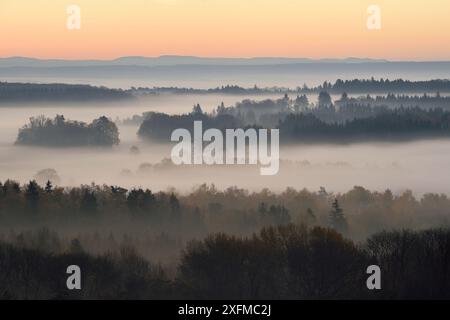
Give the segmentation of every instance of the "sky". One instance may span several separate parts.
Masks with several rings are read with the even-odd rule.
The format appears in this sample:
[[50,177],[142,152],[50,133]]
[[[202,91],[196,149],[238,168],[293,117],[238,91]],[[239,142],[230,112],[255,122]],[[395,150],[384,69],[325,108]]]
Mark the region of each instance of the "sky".
[[[450,0],[234,0],[26,0],[0,0],[0,57],[23,56],[42,58],[86,59],[111,59],[123,56],[191,55],[210,57],[269,57],[343,58],[348,57],[380,58],[392,60],[450,60]],[[371,30],[367,29],[368,7],[374,4],[380,8],[381,30]],[[66,11],[69,5],[79,5],[81,21],[80,29],[69,30],[66,25],[69,15]]]

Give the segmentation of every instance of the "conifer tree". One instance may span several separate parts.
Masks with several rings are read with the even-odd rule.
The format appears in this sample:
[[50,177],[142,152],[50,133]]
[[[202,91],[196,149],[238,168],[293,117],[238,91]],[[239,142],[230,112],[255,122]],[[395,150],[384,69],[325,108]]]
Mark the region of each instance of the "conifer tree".
[[53,186],[50,180],[48,180],[45,187],[45,192],[47,193],[51,193],[53,190]]
[[335,199],[332,204],[332,209],[330,213],[330,226],[337,231],[344,234],[347,230],[347,222],[343,212],[343,210],[340,206],[338,201],[335,197]]

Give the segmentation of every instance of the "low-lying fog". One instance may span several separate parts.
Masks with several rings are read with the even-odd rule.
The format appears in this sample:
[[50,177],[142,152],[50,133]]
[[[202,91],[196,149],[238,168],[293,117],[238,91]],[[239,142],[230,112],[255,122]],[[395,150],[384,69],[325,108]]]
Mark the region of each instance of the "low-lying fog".
[[[300,145],[293,147],[282,147],[280,151],[281,162],[278,176],[259,176],[259,166],[176,167],[169,165],[160,165],[156,169],[147,164],[155,164],[170,156],[171,145],[150,144],[139,140],[136,134],[138,127],[119,125],[121,144],[111,149],[85,148],[48,148],[15,146],[14,142],[19,128],[28,122],[29,117],[42,114],[49,117],[62,113],[67,119],[87,121],[105,115],[113,119],[118,117],[122,119],[147,111],[160,111],[170,113],[190,112],[193,103],[200,103],[205,111],[210,111],[222,101],[228,106],[244,97],[229,96],[206,95],[202,96],[161,96],[150,99],[144,103],[116,106],[0,107],[0,181],[11,178],[24,183],[31,179],[42,169],[51,168],[56,170],[63,186],[95,183],[99,184],[120,185],[125,187],[140,186],[158,190],[173,187],[181,191],[189,191],[194,186],[203,183],[213,183],[220,188],[236,185],[241,188],[256,190],[268,188],[272,191],[281,191],[287,187],[304,188],[316,190],[323,185],[327,190],[336,192],[347,191],[355,185],[360,185],[372,190],[382,190],[389,188],[396,193],[411,188],[417,195],[427,192],[450,193],[450,185],[447,180],[450,175],[450,140],[419,141],[410,143],[382,144],[369,143],[348,145]],[[132,153],[129,148],[134,145],[139,148],[139,153]]]

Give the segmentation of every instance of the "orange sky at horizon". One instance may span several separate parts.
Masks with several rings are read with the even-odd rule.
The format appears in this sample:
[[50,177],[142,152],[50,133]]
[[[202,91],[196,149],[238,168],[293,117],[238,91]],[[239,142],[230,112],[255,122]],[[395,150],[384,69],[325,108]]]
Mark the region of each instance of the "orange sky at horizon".
[[[111,59],[124,56],[192,55],[210,57],[269,57],[343,58],[348,57],[380,58],[392,60],[450,60],[450,0],[340,0],[120,0],[109,1],[105,0],[0,0],[0,57],[21,56],[44,58],[87,59]],[[81,7],[81,30],[67,30],[66,25],[67,16],[66,9],[71,3]],[[368,30],[366,26],[368,15],[366,11],[370,4],[378,4],[381,10],[381,30]]]

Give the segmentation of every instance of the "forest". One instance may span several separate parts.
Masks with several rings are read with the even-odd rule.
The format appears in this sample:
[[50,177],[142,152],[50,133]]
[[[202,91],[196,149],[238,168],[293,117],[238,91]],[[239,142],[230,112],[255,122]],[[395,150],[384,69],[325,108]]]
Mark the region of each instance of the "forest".
[[[174,191],[153,193],[149,190],[136,189],[128,190],[115,186],[85,186],[63,189],[55,186],[49,181],[43,187],[32,181],[22,186],[10,179],[0,185],[0,233],[0,296],[4,299],[411,299],[450,298],[450,233],[448,221],[450,200],[445,195],[427,194],[418,200],[409,191],[395,197],[388,189],[383,194],[357,187],[343,194],[332,194],[322,188],[317,192],[288,189],[279,195],[266,190],[254,194],[234,187],[221,191],[205,184],[189,194],[178,194]],[[79,265],[83,273],[82,290],[68,291],[65,285],[67,265]],[[375,264],[381,267],[382,273],[382,290],[368,290],[366,286],[366,267]],[[133,226],[133,235],[126,232],[129,226]]]
[[280,132],[280,141],[286,143],[341,142],[376,141],[401,141],[428,138],[437,138],[450,137],[450,112],[439,108],[425,109],[418,107],[407,107],[391,108],[384,106],[356,105],[351,103],[335,107],[328,92],[321,92],[316,106],[311,106],[306,96],[299,96],[293,101],[287,95],[277,100],[266,99],[261,101],[245,100],[238,102],[235,106],[225,107],[222,103],[211,115],[203,112],[200,105],[195,105],[191,113],[179,115],[169,115],[162,113],[149,112],[140,117],[133,117],[134,122],[142,120],[138,133],[141,138],[165,142],[170,141],[170,135],[176,128],[185,128],[192,132],[194,121],[202,121],[204,128],[216,128],[220,130],[240,128],[278,128]]
[[54,119],[48,118],[44,116],[32,117],[28,123],[19,129],[16,145],[27,145],[50,146],[58,147],[75,146],[111,146],[119,144],[119,132],[116,124],[104,116],[94,120],[89,125],[83,122],[77,121],[66,120],[63,115],[56,115]]
[[253,192],[235,187],[219,190],[213,185],[202,184],[187,194],[170,191],[153,192],[149,189],[137,188],[126,189],[119,186],[95,185],[83,185],[79,187],[62,188],[49,181],[42,185],[33,180],[23,186],[13,180],[8,180],[0,184],[0,215],[2,227],[40,223],[44,225],[61,224],[69,226],[73,223],[119,223],[118,228],[129,223],[140,229],[140,222],[149,222],[145,229],[152,228],[159,231],[178,232],[182,226],[184,236],[188,237],[226,230],[242,234],[248,234],[268,225],[276,225],[290,223],[325,226],[333,226],[339,231],[352,238],[361,239],[372,233],[392,228],[409,228],[413,229],[448,225],[449,220],[450,200],[445,194],[428,193],[416,198],[410,190],[395,195],[388,189],[382,192],[368,190],[360,186],[356,186],[347,192],[335,194],[323,188],[317,191],[302,189],[287,188],[281,193],[275,193],[265,189],[259,192]]
[[[308,229],[302,226],[286,225],[265,228],[249,237],[230,236],[222,233],[210,235],[204,239],[191,242],[183,251],[174,275],[169,275],[159,264],[143,259],[131,246],[122,246],[118,253],[95,255],[87,254],[76,238],[60,253],[54,254],[38,249],[30,249],[19,243],[13,245],[2,242],[0,246],[0,298],[5,299],[420,299],[446,299],[450,298],[449,281],[449,262],[450,231],[446,229],[437,229],[414,232],[410,231],[392,231],[375,234],[360,246],[333,230],[319,227]],[[65,268],[76,263],[83,271],[82,290],[68,291],[65,286],[66,277]],[[365,268],[371,264],[378,264],[383,271],[382,290],[376,291],[367,290]]]
[[127,89],[114,89],[105,87],[79,84],[49,83],[45,84],[35,83],[0,82],[0,105],[30,102],[37,104],[57,102],[110,102],[117,101],[122,102],[131,101],[141,97],[172,94],[177,95],[189,95],[195,94],[199,95],[210,94],[241,95],[296,94],[317,94],[324,90],[332,94],[406,94],[429,93],[450,93],[450,80],[437,79],[424,81],[414,81],[399,79],[391,80],[382,78],[378,79],[370,79],[358,79],[346,80],[338,79],[333,83],[326,81],[322,85],[310,86],[304,84],[295,88],[277,87],[258,87],[256,84],[252,87],[247,88],[229,84],[218,87],[205,89],[176,87],[131,87]]
[[322,84],[315,86],[309,86],[304,84],[295,88],[273,87],[259,87],[255,84],[253,87],[247,88],[235,85],[226,85],[214,88],[205,89],[201,89],[174,87],[155,87],[151,88],[145,87],[131,87],[130,92],[141,95],[172,93],[170,94],[211,94],[215,93],[232,94],[266,94],[275,93],[282,94],[286,93],[293,94],[318,93],[321,91],[327,91],[334,94],[341,94],[345,92],[351,94],[386,93],[400,93],[437,92],[447,93],[450,92],[450,81],[447,79],[438,79],[422,81],[413,81],[401,79],[390,80],[381,78],[379,79],[372,78],[370,79],[358,79],[346,80],[338,79],[333,83],[326,81]]
[[61,84],[57,83],[51,84],[25,83],[0,82],[0,104],[13,103],[32,102],[33,104],[51,102],[73,102],[94,101],[98,102],[103,101],[107,102],[125,100],[134,98],[131,94],[123,90],[117,89],[111,89],[104,87],[97,87],[89,85]]

